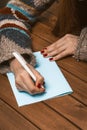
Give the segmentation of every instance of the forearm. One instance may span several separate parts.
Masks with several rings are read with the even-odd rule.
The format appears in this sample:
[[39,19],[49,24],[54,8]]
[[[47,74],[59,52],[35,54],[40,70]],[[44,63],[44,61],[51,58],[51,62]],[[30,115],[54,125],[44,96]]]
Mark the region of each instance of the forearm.
[[[6,8],[2,10],[0,10],[0,73],[5,73],[9,71],[10,71],[9,64],[9,60],[13,58],[12,52],[15,51],[17,51],[22,54],[26,54],[30,57],[26,59],[28,60],[28,62],[33,65],[35,64],[35,58],[32,53],[31,48],[31,46],[32,42],[30,37],[28,33],[28,29],[25,23],[26,23],[28,19],[29,25],[33,23],[34,22],[33,20],[37,21],[36,20],[36,19],[39,15],[40,14],[51,6],[54,1],[55,3],[55,0],[48,0],[34,1],[32,0],[32,5],[29,0],[28,5],[22,1],[22,2],[18,0],[12,0],[8,3],[9,7],[8,5],[9,8]],[[16,8],[16,17],[14,14],[11,9],[13,9],[15,10]],[[24,9],[22,10],[20,12],[20,9]],[[26,22],[24,22],[20,21],[22,20]],[[15,9],[14,8],[12,7],[15,7]],[[24,15],[27,14],[29,15]],[[28,26],[28,23],[27,24]]]
[[12,52],[13,53],[14,51],[18,51],[20,54],[24,54],[25,56],[28,55],[27,61],[31,64],[34,65],[35,63],[35,58],[32,53],[31,48],[31,44],[30,46],[31,42],[31,38],[30,40],[29,37],[28,37],[20,32],[19,32],[16,30],[6,30],[2,32],[1,31],[0,38],[1,36],[0,41],[0,73],[5,73],[9,71],[10,71],[9,60],[13,58]]
[[76,51],[75,50],[75,55],[74,55],[77,60],[87,61],[87,28],[84,28],[81,33],[78,41],[78,45]]

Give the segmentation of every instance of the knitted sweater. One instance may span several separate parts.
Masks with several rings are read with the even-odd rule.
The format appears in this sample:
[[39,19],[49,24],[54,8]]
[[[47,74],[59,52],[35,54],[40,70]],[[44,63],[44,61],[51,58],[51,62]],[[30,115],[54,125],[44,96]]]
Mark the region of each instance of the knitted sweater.
[[[30,30],[32,24],[36,21],[37,21],[39,15],[49,7],[55,0],[18,0],[11,0],[6,6],[6,7],[0,10],[0,73],[5,73],[10,71],[9,64],[9,62],[8,61],[13,58],[12,52],[17,51],[22,54],[27,54],[28,56],[27,61],[34,66],[35,64],[35,58],[32,52],[31,47],[32,42],[29,30]],[[87,28],[83,29],[85,30],[82,30],[80,37],[79,36],[78,46],[76,50],[75,55],[74,55],[77,60],[79,60],[79,59],[87,61]]]
[[0,11],[0,73],[5,73],[10,71],[9,63],[8,61],[13,58],[12,52],[17,51],[21,54],[25,54],[28,55],[28,58],[25,60],[29,61],[27,62],[34,66],[35,64],[35,58],[31,50],[31,46],[32,42],[29,30],[30,30],[32,24],[37,20],[39,15],[49,7],[55,0],[12,0],[8,2],[5,8],[2,8]]
[[74,57],[76,59],[78,60],[76,61],[83,60],[81,61],[86,61],[87,63],[87,28],[84,28],[81,32],[80,37],[79,35],[78,45],[75,52]]

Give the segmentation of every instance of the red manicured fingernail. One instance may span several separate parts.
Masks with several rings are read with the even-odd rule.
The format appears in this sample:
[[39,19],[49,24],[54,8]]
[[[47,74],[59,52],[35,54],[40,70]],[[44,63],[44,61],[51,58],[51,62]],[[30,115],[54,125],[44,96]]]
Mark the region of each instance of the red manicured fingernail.
[[51,61],[54,59],[52,58],[48,59]]
[[41,88],[41,84],[40,83],[36,86],[39,88]]
[[44,49],[43,51],[42,49],[41,54],[44,53]]
[[48,55],[46,54],[42,55],[45,57]]

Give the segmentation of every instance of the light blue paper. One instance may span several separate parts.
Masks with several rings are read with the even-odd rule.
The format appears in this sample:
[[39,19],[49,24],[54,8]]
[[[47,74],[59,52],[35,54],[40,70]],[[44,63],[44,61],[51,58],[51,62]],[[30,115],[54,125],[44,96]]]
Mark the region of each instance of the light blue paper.
[[37,62],[36,66],[36,70],[38,70],[43,76],[45,80],[45,84],[46,92],[42,94],[33,95],[33,96],[25,92],[22,92],[18,91],[15,85],[15,81],[13,73],[7,73],[7,76],[11,85],[11,87],[12,89],[18,104],[18,106],[21,106],[30,104],[38,102],[52,98],[59,96],[61,96],[69,94],[73,92],[70,86],[63,75],[56,63],[55,61],[51,62],[50,62],[48,58],[43,58],[43,56],[39,53],[41,52],[35,52],[34,54],[36,57]]

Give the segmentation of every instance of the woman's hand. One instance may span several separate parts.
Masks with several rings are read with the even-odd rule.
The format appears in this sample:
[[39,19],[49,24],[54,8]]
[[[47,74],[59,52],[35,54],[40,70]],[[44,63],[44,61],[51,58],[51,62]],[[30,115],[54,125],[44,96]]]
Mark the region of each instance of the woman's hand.
[[53,57],[49,59],[51,61],[58,60],[64,57],[69,55],[73,55],[74,54],[78,44],[78,36],[73,35],[69,34],[66,35],[51,45],[45,48],[41,51],[41,54],[45,57]]
[[32,66],[28,64],[28,66],[29,66],[31,70],[34,74],[36,76],[36,80],[35,84],[28,72],[26,72],[26,71],[17,60],[18,59],[13,59],[10,63],[10,68],[13,73],[14,73],[15,77],[15,81],[16,87],[17,87],[19,91],[25,91],[31,94],[32,95],[40,93],[43,93],[45,90],[46,89],[42,87],[43,83],[44,83],[44,79],[40,74],[40,73],[35,70]]

